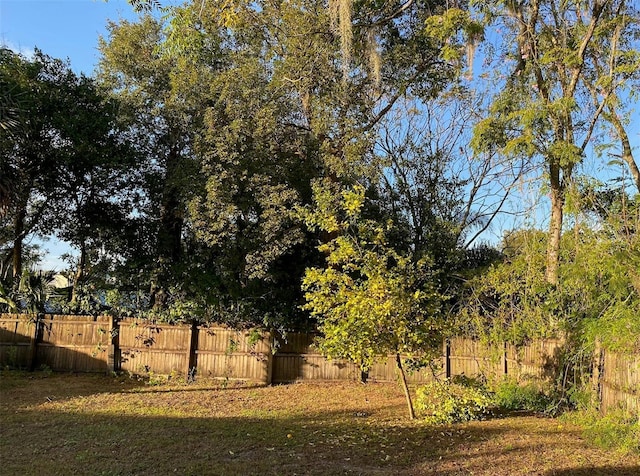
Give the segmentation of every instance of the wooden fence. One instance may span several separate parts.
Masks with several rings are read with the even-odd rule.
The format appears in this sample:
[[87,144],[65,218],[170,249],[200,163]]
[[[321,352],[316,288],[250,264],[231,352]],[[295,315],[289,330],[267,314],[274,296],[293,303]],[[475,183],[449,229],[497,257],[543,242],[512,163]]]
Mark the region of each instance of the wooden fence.
[[[19,315],[1,314],[0,319],[0,366],[32,369],[45,366],[56,371],[90,372],[127,371],[134,374],[176,374],[181,376],[246,380],[263,384],[316,380],[353,380],[361,378],[359,369],[350,362],[326,359],[314,347],[312,334],[290,333],[284,339],[259,330],[240,331],[218,326],[169,325],[134,319],[115,320],[110,317],[44,315],[34,319]],[[534,379],[550,379],[558,374],[557,361],[563,345],[561,340],[537,341],[528,346],[516,348],[509,345],[489,347],[472,340],[459,338],[443,344],[442,358],[436,363],[435,374],[448,377],[459,375],[472,376],[482,374],[490,380],[510,376],[519,380]],[[623,407],[640,415],[640,356],[627,356],[599,350],[594,361],[593,382],[603,409]],[[391,356],[369,369],[368,378],[374,381],[392,381],[396,379],[395,359]],[[410,383],[418,384],[434,379],[432,368],[408,374]]]
[[499,380],[506,376],[512,377],[517,380],[535,379],[540,380],[548,380],[554,377],[558,372],[559,353],[562,349],[563,341],[557,339],[539,340],[525,346],[517,347],[506,343],[501,347],[484,345],[480,342],[469,339],[455,338],[450,341],[448,350],[445,351],[446,371],[446,376],[464,375],[469,376],[482,375],[489,380]]
[[[356,380],[361,378],[360,369],[353,363],[341,360],[330,360],[324,357],[313,345],[315,335],[310,333],[288,333],[285,338],[276,338],[275,344],[277,350],[273,357],[273,364],[272,383],[287,383],[308,380]],[[366,375],[368,379],[374,381],[393,381],[397,378],[395,356],[390,356],[385,360],[375,363]],[[434,380],[433,372],[429,369],[425,369],[418,372],[413,372],[408,375],[409,383],[422,383]]]
[[3,314],[0,319],[0,364],[31,369],[45,366],[56,371],[65,371],[74,370],[86,372],[104,372],[108,370],[108,351],[110,343],[110,329],[111,319],[105,315],[97,317],[45,315],[38,318],[25,318],[24,316]]
[[623,355],[597,349],[596,359],[600,362],[594,365],[594,371],[592,376],[594,389],[597,393],[601,409],[605,412],[610,409],[623,408],[640,417],[640,355]]

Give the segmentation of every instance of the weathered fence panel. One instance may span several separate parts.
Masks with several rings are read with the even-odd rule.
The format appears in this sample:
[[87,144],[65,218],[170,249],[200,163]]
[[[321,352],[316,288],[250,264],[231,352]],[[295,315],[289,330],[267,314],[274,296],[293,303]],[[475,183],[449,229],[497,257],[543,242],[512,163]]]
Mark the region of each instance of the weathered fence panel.
[[107,371],[107,352],[109,343],[109,316],[62,316],[46,315],[38,322],[42,327],[40,340],[37,344],[37,365],[45,365],[55,371],[101,372]]
[[272,364],[271,337],[269,333],[254,330],[246,331],[240,331],[222,327],[199,327],[194,331],[197,332],[195,358],[192,368],[197,369],[197,375],[212,378],[237,379],[247,380],[265,384],[271,383],[271,374]]
[[[220,326],[168,325],[136,319],[124,319],[118,322],[107,316],[65,316],[55,315],[33,316],[2,314],[0,318],[0,365],[30,369],[44,365],[54,370],[82,372],[99,372],[121,370],[137,373],[177,374],[185,376],[247,380],[265,384],[293,382],[300,380],[355,380],[361,377],[356,365],[343,361],[326,359],[313,347],[314,333],[288,333],[285,339],[275,339],[267,332],[255,330],[239,331]],[[470,339],[456,338],[444,344],[440,371],[443,376],[467,375],[472,376],[481,374],[490,379],[512,376],[519,380],[552,378],[557,372],[558,358],[563,346],[562,340],[537,341],[519,348],[511,346],[491,347]],[[594,388],[598,389],[602,411],[620,407],[640,415],[640,356],[618,354],[608,351],[598,351],[600,357],[594,360]],[[394,355],[385,360],[376,364],[370,369],[368,378],[375,381],[392,381],[397,379]],[[434,379],[431,368],[408,374],[409,381],[415,385]]]
[[[398,373],[396,360],[395,356],[391,355],[382,361],[374,363],[368,373],[368,378],[373,381],[386,382],[392,382],[398,380]],[[405,366],[407,382],[411,384],[422,384],[430,382],[435,379],[434,373],[431,368],[423,368],[419,370],[412,371]],[[436,376],[443,377],[443,363],[441,358],[436,364],[435,371]]]
[[0,318],[0,363],[16,368],[32,368],[33,363],[32,360],[35,347],[35,330],[36,332],[35,317],[32,319],[24,316],[8,314],[3,314]]
[[183,374],[188,367],[191,336],[191,327],[183,325],[156,324],[145,320],[128,318],[120,321],[119,326],[120,369],[134,374],[151,372],[166,375],[174,373]]
[[460,338],[455,338],[450,341],[449,362],[448,369],[451,376],[456,376],[463,375],[469,377],[483,375],[489,380],[500,378],[505,374],[505,355],[504,348],[498,348],[485,345],[476,340]]
[[[278,349],[273,358],[273,369],[272,382],[277,383],[284,383],[302,380],[356,380],[361,378],[361,374],[357,365],[346,361],[326,358],[315,349],[313,343],[316,334],[310,333],[288,333],[285,338],[278,341]],[[367,375],[368,379],[372,381],[395,381],[397,377],[397,367],[394,355],[373,364]],[[419,371],[406,373],[408,382],[414,384],[429,382],[434,379],[432,369],[423,369]]]
[[640,416],[640,356],[618,354],[610,351],[604,351],[603,358],[602,372],[600,376],[600,398],[601,408],[604,412],[618,408],[622,408],[632,413]]
[[272,383],[287,383],[302,380],[355,380],[361,375],[355,364],[339,360],[330,360],[320,354],[313,346],[314,334],[310,333],[288,333],[285,338],[278,340],[278,349],[273,359]]
[[562,350],[563,340],[559,339],[546,339],[532,342],[526,345],[517,348],[511,345],[505,346],[506,358],[506,367],[505,374],[513,377],[518,380],[535,379],[539,379],[547,381],[555,378],[559,369],[559,354]]
[[14,367],[31,369],[42,366],[58,371],[93,372],[103,372],[107,370],[107,353],[109,341],[109,317],[77,316],[60,316],[56,315],[32,316],[3,314],[0,322],[0,362]]

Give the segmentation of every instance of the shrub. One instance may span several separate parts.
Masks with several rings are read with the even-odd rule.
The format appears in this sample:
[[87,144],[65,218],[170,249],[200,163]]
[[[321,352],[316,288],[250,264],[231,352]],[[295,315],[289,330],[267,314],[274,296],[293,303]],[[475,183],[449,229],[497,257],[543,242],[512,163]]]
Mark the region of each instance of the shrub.
[[416,411],[429,423],[436,424],[451,423],[482,419],[487,415],[492,404],[492,400],[486,392],[478,387],[465,386],[447,379],[441,382],[436,381],[417,388]]
[[539,385],[532,383],[520,384],[514,379],[505,379],[494,388],[494,401],[496,406],[505,410],[522,410],[540,412],[546,411],[551,402],[551,398],[543,392]]
[[590,410],[577,411],[564,414],[562,418],[566,421],[582,427],[585,438],[597,445],[605,448],[618,450],[623,453],[640,453],[640,418],[623,411],[612,411],[604,415],[600,414],[597,410],[589,409]]

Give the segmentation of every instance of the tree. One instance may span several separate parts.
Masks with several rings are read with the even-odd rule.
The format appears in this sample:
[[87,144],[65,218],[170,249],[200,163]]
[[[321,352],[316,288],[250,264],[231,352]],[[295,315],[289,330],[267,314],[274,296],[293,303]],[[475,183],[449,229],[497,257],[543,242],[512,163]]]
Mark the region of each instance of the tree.
[[557,284],[565,200],[576,168],[583,160],[605,116],[615,124],[622,125],[615,119],[622,92],[638,68],[637,44],[620,38],[635,38],[637,34],[637,12],[626,0],[606,1],[596,0],[563,2],[555,0],[534,0],[519,2],[481,1],[476,4],[488,24],[502,32],[503,44],[493,46],[500,54],[497,60],[511,69],[497,68],[504,76],[489,117],[477,127],[475,142],[476,148],[493,148],[510,157],[525,157],[541,159],[548,182],[551,210],[547,253],[546,278],[549,283]]
[[396,252],[387,241],[387,229],[378,222],[363,218],[362,211],[365,200],[365,188],[357,185],[352,190],[343,192],[340,207],[334,208],[334,198],[318,190],[314,211],[303,213],[309,226],[319,228],[328,233],[338,232],[335,238],[319,247],[326,254],[327,268],[308,268],[303,283],[307,302],[305,306],[318,320],[320,350],[331,358],[344,358],[356,363],[365,373],[377,359],[394,355],[407,403],[410,419],[415,417],[401,354],[410,354],[416,361],[428,362],[437,355],[443,323],[440,312],[442,298],[426,257],[415,262],[410,254],[404,256]]
[[605,188],[593,180],[581,179],[567,197],[567,219],[573,223],[573,233],[563,233],[560,250],[559,285],[555,286],[545,281],[546,237],[543,231],[528,229],[516,230],[506,235],[502,245],[504,259],[468,281],[465,299],[461,300],[457,315],[456,327],[465,333],[497,346],[508,342],[514,345],[522,345],[541,338],[561,338],[564,343],[549,369],[560,404],[573,405],[572,394],[591,389],[590,375],[597,346],[620,353],[637,354],[640,338],[640,245],[638,196],[631,200],[624,189]]
[[[192,137],[198,127],[199,115],[203,106],[190,103],[188,95],[174,86],[182,72],[177,57],[163,53],[164,32],[163,23],[146,14],[138,23],[125,22],[108,24],[109,37],[100,41],[101,59],[99,65],[98,79],[103,86],[110,88],[122,106],[121,120],[128,129],[128,140],[135,144],[142,162],[138,164],[142,199],[137,206],[137,213],[147,218],[148,225],[139,230],[152,233],[147,238],[155,251],[145,267],[149,269],[151,305],[159,310],[165,308],[169,298],[169,288],[175,285],[175,277],[184,261],[186,206],[197,179],[198,163],[192,151]],[[190,96],[198,96],[192,90]]]
[[10,177],[9,212],[6,218],[11,232],[13,269],[12,273],[16,286],[23,273],[24,241],[29,234],[54,235],[77,246],[81,252],[77,280],[79,285],[88,265],[86,245],[89,240],[96,240],[99,222],[102,229],[120,228],[121,223],[104,219],[114,217],[107,210],[117,210],[121,217],[128,214],[127,203],[121,199],[128,189],[128,170],[133,154],[121,135],[116,121],[117,104],[106,96],[92,79],[75,75],[67,64],[38,52],[32,61],[7,50],[2,51],[2,76],[5,81],[12,81],[13,87],[22,96],[18,119],[20,125],[10,134],[3,135],[1,143],[3,150],[2,162],[3,178]]
[[482,115],[482,101],[475,97],[475,92],[460,85],[455,85],[430,100],[408,98],[387,118],[381,122],[373,166],[380,180],[377,204],[387,217],[391,218],[400,232],[395,241],[420,257],[424,252],[433,256],[435,266],[444,276],[463,263],[465,251],[478,246],[497,218],[506,213],[506,206],[515,186],[527,171],[525,161],[519,163],[492,153],[474,154],[469,145],[471,131]]
[[[0,132],[9,136],[17,132],[20,125],[19,119],[20,107],[20,94],[12,76],[6,74],[6,71],[3,66],[3,74],[0,77],[0,119]],[[3,218],[8,211],[13,193],[13,179],[9,169],[3,161],[3,167],[0,171],[0,218]],[[0,51],[4,67],[5,62],[11,54],[7,49],[3,48]]]

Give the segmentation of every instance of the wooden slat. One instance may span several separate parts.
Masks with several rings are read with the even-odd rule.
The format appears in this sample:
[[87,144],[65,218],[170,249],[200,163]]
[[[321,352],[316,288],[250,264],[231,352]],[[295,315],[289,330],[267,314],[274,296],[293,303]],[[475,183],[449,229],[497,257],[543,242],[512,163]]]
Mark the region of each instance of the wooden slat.
[[[352,380],[361,377],[356,365],[346,362],[326,359],[313,347],[314,333],[291,333],[277,341],[278,353],[272,354],[272,338],[268,333],[249,330],[238,331],[222,326],[201,326],[157,324],[135,319],[123,319],[117,327],[116,352],[112,348],[112,361],[118,354],[120,369],[134,373],[154,372],[159,374],[184,373],[194,364],[200,377],[239,379],[265,383],[281,383],[302,380]],[[111,317],[45,315],[40,322],[41,332],[36,333],[35,316],[3,314],[0,318],[0,364],[28,368],[35,356],[35,366],[45,365],[54,370],[89,372],[108,370],[108,349],[112,344]],[[564,343],[560,340],[537,341],[517,349],[508,345],[501,349],[492,348],[473,340],[458,338],[451,341],[446,352],[451,375],[482,375],[493,378],[509,375],[521,380],[551,378],[556,373],[557,355]],[[601,408],[605,411],[621,407],[631,412],[640,413],[640,356],[622,355],[607,351],[603,353],[602,371],[599,377]],[[396,379],[395,359],[391,356],[372,367],[368,375],[371,380],[392,381]],[[430,369],[408,375],[410,383],[428,382],[433,378]],[[442,368],[448,367],[443,357]]]

